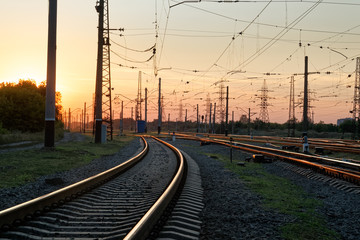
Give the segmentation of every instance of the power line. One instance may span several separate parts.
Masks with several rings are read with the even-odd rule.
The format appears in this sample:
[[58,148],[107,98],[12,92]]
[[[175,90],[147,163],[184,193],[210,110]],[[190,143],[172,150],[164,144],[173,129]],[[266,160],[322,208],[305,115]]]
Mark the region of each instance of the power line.
[[242,63],[237,66],[234,70],[240,67],[244,67],[251,63],[252,62],[263,53],[272,46],[280,39],[289,31],[291,27],[290,26],[295,26],[320,4],[322,0],[319,0],[313,5],[309,8],[297,18],[292,22],[289,24],[289,27],[287,27],[281,31],[259,50],[252,55]]
[[[249,23],[253,22],[252,21],[248,21],[235,18],[231,17],[218,13],[208,10],[196,6],[185,4],[184,3],[185,6],[201,11],[214,15],[219,17],[238,22]],[[327,33],[332,34],[338,34],[339,32],[330,31],[326,30],[320,30],[306,29],[294,28],[290,28],[291,30],[307,32]],[[288,29],[288,25],[284,26],[266,23],[256,22],[252,24],[276,28]],[[319,1],[298,1],[298,3],[306,3],[304,2],[311,3],[316,3]],[[345,33],[343,34],[352,35],[358,35],[360,34],[352,33]],[[360,6],[360,4],[353,4],[359,6]],[[268,1],[261,1],[264,2],[270,2]],[[320,2],[323,3],[323,1]]]
[[151,46],[151,47],[144,50],[139,50],[130,48],[123,46],[120,44],[112,40],[109,41],[113,43],[116,45],[127,50],[128,50],[141,53],[146,52],[152,51],[155,47],[155,45]]
[[146,60],[139,61],[135,60],[128,59],[122,56],[116,52],[112,50],[111,51],[111,52],[120,58],[126,61],[128,61],[134,63],[145,63],[150,61],[154,56],[154,54],[153,54]]

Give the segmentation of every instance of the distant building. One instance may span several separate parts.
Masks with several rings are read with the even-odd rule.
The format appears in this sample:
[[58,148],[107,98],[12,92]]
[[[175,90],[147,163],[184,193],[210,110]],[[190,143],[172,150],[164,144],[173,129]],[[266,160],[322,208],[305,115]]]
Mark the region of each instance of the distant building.
[[345,121],[349,120],[353,120],[353,118],[344,118],[342,119],[338,119],[337,122],[337,126],[338,126],[344,122]]

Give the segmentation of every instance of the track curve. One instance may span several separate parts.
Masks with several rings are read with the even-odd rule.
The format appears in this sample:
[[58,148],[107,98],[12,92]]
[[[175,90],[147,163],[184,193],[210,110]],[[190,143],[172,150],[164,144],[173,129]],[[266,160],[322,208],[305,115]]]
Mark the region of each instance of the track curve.
[[[150,232],[161,216],[186,176],[184,159],[179,151],[170,145],[159,140],[149,139],[149,143],[143,138],[146,146],[139,155],[125,163],[136,161],[129,170],[119,170],[120,165],[116,167],[117,174],[112,173],[111,177],[107,176],[113,169],[100,174],[45,196],[19,205],[0,212],[0,220],[3,226],[0,238],[9,239],[53,239],[76,238],[82,239],[87,238],[118,239],[144,239]],[[90,185],[78,190],[78,186],[90,181]],[[104,180],[109,178],[113,179],[105,184]],[[23,209],[27,211],[20,216]],[[51,203],[49,199],[56,199]],[[92,179],[100,179],[98,182]]]

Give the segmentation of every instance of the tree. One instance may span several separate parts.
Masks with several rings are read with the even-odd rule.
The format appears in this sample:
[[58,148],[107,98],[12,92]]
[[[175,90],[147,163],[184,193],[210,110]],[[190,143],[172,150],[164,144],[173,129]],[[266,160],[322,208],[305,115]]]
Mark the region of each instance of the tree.
[[345,120],[345,121],[341,123],[339,127],[342,133],[349,132],[349,133],[353,133],[354,131],[355,122],[352,118],[351,120]]
[[[45,123],[44,119],[45,115],[45,103],[46,87],[44,82],[37,86],[35,81],[31,80],[19,80],[18,84],[10,83],[2,83],[0,86],[0,121],[2,124],[3,128],[10,130],[19,130],[23,132],[33,132],[42,131]],[[62,108],[61,103],[61,94],[57,92],[56,106],[57,118],[55,119],[59,120],[59,114]]]

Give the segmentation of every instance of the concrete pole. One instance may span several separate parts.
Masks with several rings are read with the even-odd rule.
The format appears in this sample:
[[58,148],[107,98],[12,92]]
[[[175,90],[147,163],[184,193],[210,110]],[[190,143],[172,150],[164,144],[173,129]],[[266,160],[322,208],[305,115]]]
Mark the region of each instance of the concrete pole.
[[95,99],[95,107],[96,105],[95,114],[95,143],[101,143],[102,135],[102,80],[103,76],[102,72],[103,68],[103,33],[104,29],[103,25],[104,19],[104,0],[100,0],[98,5],[96,9],[97,10],[99,14],[98,33],[98,41],[97,64],[96,78]]
[[161,123],[162,119],[160,118],[162,118],[161,105],[161,78],[159,78],[159,89],[158,104],[158,134],[160,134],[161,130]]
[[68,121],[68,130],[71,131],[71,110],[69,107]]
[[225,136],[228,136],[228,106],[229,92],[229,88],[227,85],[226,100],[226,116],[225,131]]
[[197,133],[199,133],[199,106],[197,103]]
[[86,102],[84,102],[84,106],[83,117],[83,133],[85,133],[86,125]]
[[49,5],[48,28],[48,44],[47,67],[47,71],[46,94],[45,117],[45,130],[44,147],[48,147],[50,148],[54,147],[55,141],[55,103],[56,81],[56,41],[57,19],[57,0],[49,0]]
[[170,132],[170,113],[168,113],[168,125],[167,123],[168,132]]
[[234,134],[234,111],[232,111],[232,134]]
[[80,124],[79,131],[81,133],[82,132],[83,122],[84,111],[83,108],[80,116],[80,122],[79,120]]
[[212,112],[212,103],[210,103],[210,107],[209,118],[209,131],[207,132],[211,133],[212,126],[211,121],[212,116],[211,118]]
[[131,118],[130,122],[131,132],[133,129],[133,113],[134,109],[135,108],[131,107]]
[[208,132],[206,131],[207,121],[207,115],[205,115],[205,119],[203,125],[204,129],[204,133]]
[[123,125],[123,101],[121,101],[121,106],[120,121],[120,135],[123,135],[123,130],[124,132]]
[[185,115],[185,121],[184,132],[186,130],[187,124],[187,110],[186,108]]
[[148,95],[147,91],[148,91],[146,87],[145,89],[145,133],[147,133],[147,93]]
[[304,81],[304,92],[303,115],[303,130],[305,133],[308,129],[308,56],[305,56],[305,64]]
[[251,122],[250,115],[251,117],[250,112],[251,111],[249,107],[248,112],[248,133],[249,137],[251,133],[250,132],[250,124]]
[[215,133],[215,129],[216,115],[216,103],[214,103],[214,109],[213,118],[213,122],[212,133],[214,134]]

